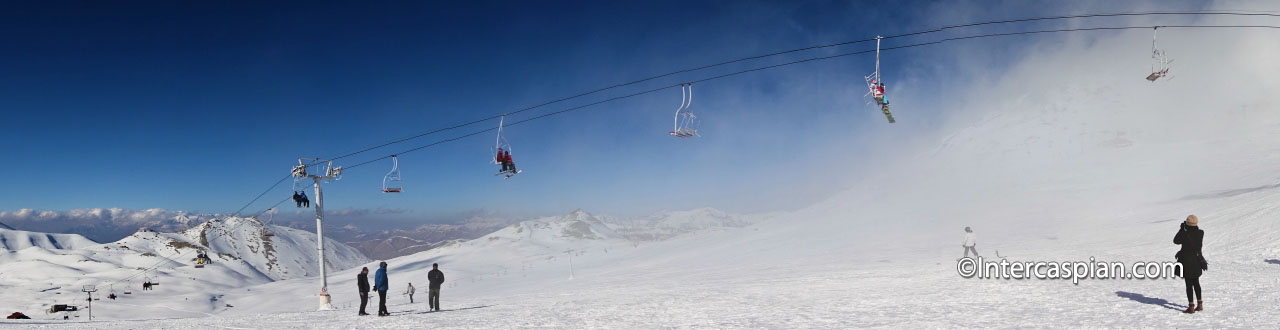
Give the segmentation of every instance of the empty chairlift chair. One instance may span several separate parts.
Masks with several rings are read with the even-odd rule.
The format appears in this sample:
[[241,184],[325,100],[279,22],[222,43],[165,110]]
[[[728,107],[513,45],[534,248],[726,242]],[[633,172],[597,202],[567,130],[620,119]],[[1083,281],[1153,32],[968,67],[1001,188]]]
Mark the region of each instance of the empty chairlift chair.
[[673,121],[673,129],[669,134],[676,137],[685,138],[700,136],[697,131],[696,115],[690,110],[692,98],[692,83],[681,84],[682,90],[682,103],[677,109]]
[[398,193],[402,192],[401,181],[402,180],[398,168],[398,157],[392,154],[391,158],[393,162],[393,166],[390,172],[385,176],[384,176],[382,192],[385,193]]

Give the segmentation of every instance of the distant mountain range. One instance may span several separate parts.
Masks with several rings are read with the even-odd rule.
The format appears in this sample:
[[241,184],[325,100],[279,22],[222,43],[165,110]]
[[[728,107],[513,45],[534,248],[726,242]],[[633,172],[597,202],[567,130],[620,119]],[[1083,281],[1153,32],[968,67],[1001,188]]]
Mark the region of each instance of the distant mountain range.
[[[455,224],[426,224],[410,229],[399,229],[368,233],[359,233],[342,239],[346,244],[355,247],[371,258],[377,260],[383,260],[420,252],[439,247],[450,241],[475,239],[510,225],[513,221],[508,219],[496,217],[482,217],[476,216]],[[344,228],[350,230],[354,228]]]
[[15,230],[8,226],[0,222],[0,250],[15,251],[32,247],[37,247],[45,249],[73,249],[98,244],[80,235],[74,234],[55,234],[34,232]]
[[92,208],[62,211],[23,209],[12,211],[0,211],[0,221],[7,223],[9,228],[35,232],[77,234],[98,242],[111,242],[130,235],[141,228],[164,232],[175,232],[185,230],[211,219],[217,218],[219,214],[208,214],[160,209],[133,210],[118,208]]
[[[63,233],[80,235],[92,242],[113,242],[133,235],[141,229],[145,232],[177,233],[205,227],[211,220],[226,221],[222,215],[156,209],[132,210],[113,208],[98,208],[63,211],[43,211],[27,209],[0,212],[0,219],[32,232]],[[487,212],[471,215],[457,223],[425,224],[406,229],[369,230],[350,223],[342,226],[338,223],[326,226],[326,237],[346,244],[372,260],[384,260],[412,254],[440,247],[453,241],[476,239],[512,225],[519,224],[520,220]],[[756,221],[750,218],[730,215],[715,209],[704,208],[685,211],[662,212],[646,217],[625,219],[591,215],[581,209],[568,215],[610,230],[613,237],[628,240],[635,243],[662,240],[690,232],[723,227],[742,227]],[[314,221],[286,221],[278,219],[272,225],[307,232],[314,232]],[[4,228],[13,228],[1,223]]]

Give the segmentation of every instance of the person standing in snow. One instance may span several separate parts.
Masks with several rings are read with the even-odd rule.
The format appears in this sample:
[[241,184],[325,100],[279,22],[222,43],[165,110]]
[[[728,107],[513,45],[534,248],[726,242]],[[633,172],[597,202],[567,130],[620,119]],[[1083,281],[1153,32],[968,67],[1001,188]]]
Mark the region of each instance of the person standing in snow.
[[413,298],[413,296],[415,292],[415,287],[411,284],[413,283],[409,283],[406,291],[405,294],[407,294],[410,300],[410,304],[414,303]]
[[1201,298],[1201,290],[1199,279],[1203,270],[1207,270],[1207,264],[1204,260],[1201,251],[1204,233],[1198,226],[1198,218],[1194,215],[1189,215],[1180,226],[1180,230],[1175,236],[1173,242],[1182,246],[1175,256],[1182,267],[1182,274],[1186,287],[1186,292],[1189,303],[1184,313],[1192,313],[1203,310],[1203,302]]
[[975,257],[981,256],[977,252],[975,247],[976,245],[976,234],[972,231],[970,227],[966,227],[965,230],[966,233],[962,245],[964,248],[964,256],[967,257],[969,256],[969,252],[972,251]]
[[358,315],[361,316],[369,315],[366,311],[366,307],[369,299],[368,294],[370,290],[370,286],[367,278],[368,272],[367,267],[363,267],[362,271],[357,276],[358,289],[361,303]]
[[428,273],[429,285],[429,310],[440,311],[440,306],[439,297],[441,284],[444,282],[444,275],[438,268],[438,264],[433,263],[433,269]]
[[386,316],[390,315],[386,307],[386,296],[389,289],[389,282],[387,272],[387,264],[385,261],[380,263],[380,267],[375,273],[375,277],[374,288],[378,291],[379,299],[379,316]]

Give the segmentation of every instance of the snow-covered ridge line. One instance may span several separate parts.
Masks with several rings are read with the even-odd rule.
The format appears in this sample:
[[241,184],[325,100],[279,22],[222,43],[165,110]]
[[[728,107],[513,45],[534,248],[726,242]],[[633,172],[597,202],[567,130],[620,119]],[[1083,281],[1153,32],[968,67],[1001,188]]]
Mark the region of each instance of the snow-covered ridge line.
[[0,250],[5,250],[14,251],[32,247],[47,249],[73,249],[98,244],[80,235],[72,234],[57,234],[33,232],[16,230],[6,226],[0,226]]

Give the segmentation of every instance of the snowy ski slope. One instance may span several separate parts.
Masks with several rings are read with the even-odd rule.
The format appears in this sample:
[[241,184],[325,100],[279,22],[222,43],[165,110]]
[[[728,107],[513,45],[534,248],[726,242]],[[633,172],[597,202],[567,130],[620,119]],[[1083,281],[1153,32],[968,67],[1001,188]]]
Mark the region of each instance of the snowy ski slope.
[[[1280,49],[1271,32],[1214,33],[1189,30],[1164,45],[1181,51],[1171,79],[1153,84],[1142,79],[1146,66],[1118,59],[1147,52],[1140,32],[1087,40],[1071,38],[1026,58],[980,87],[1000,93],[976,93],[949,101],[945,115],[921,137],[921,112],[911,111],[911,95],[899,95],[896,128],[883,133],[903,154],[868,159],[880,172],[862,174],[851,189],[801,210],[773,213],[763,221],[741,226],[722,226],[638,244],[586,213],[523,222],[481,238],[390,260],[392,317],[356,316],[355,269],[331,273],[330,286],[339,311],[315,312],[316,278],[298,278],[247,286],[209,286],[209,291],[118,302],[140,306],[174,306],[178,299],[219,298],[203,304],[232,304],[233,308],[194,308],[191,302],[177,305],[181,312],[116,313],[111,317],[135,319],[84,323],[42,319],[0,323],[25,328],[95,329],[106,328],[161,329],[192,328],[280,329],[491,329],[536,328],[632,329],[676,328],[829,329],[1027,328],[1273,329],[1280,318],[1280,126],[1280,104],[1273,92],[1280,89],[1280,63],[1271,59]],[[965,279],[955,273],[964,226],[972,226],[978,234],[978,251],[989,258],[997,251],[1015,261],[1171,261],[1177,248],[1171,241],[1181,219],[1192,212],[1200,217],[1210,269],[1203,277],[1206,310],[1187,316],[1178,311],[1186,305],[1182,279],[1017,280]],[[447,279],[442,294],[444,312],[426,313],[424,282],[431,263],[440,263]],[[419,287],[415,305],[400,295],[407,281]],[[701,224],[705,218],[674,223]],[[11,281],[8,268],[0,281]]]

